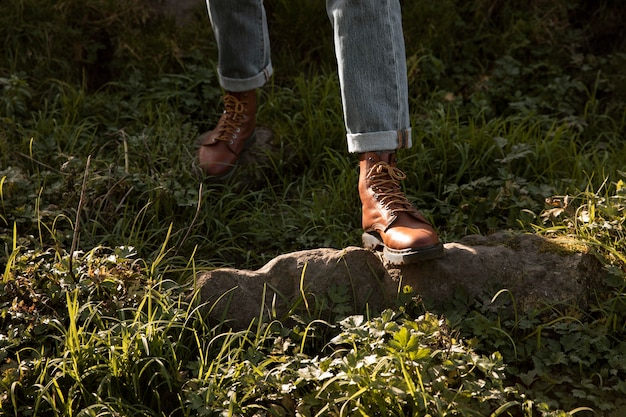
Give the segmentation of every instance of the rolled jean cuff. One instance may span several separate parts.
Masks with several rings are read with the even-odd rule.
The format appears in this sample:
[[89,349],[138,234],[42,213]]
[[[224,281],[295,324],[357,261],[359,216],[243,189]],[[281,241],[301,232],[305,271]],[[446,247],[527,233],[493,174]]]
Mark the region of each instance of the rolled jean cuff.
[[273,69],[271,63],[263,69],[260,73],[252,77],[244,79],[227,78],[218,72],[218,78],[220,85],[225,91],[234,92],[241,92],[248,91],[259,88],[265,85],[273,73]]
[[350,134],[347,135],[348,151],[351,153],[358,153],[378,151],[389,151],[412,147],[411,130],[409,127],[408,129],[378,132]]

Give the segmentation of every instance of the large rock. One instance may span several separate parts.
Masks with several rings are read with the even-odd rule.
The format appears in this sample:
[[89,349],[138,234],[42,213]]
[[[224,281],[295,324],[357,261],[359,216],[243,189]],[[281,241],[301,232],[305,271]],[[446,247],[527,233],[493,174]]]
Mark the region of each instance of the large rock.
[[461,293],[466,297],[495,294],[501,289],[507,289],[513,295],[520,309],[567,301],[584,302],[599,273],[600,264],[583,243],[567,239],[549,239],[534,235],[495,234],[489,237],[470,236],[457,243],[445,244],[445,257],[438,260],[396,267],[384,264],[376,253],[352,246],[342,250],[322,248],[281,255],[256,271],[229,269],[218,269],[198,274],[195,285],[198,291],[196,295],[209,319],[219,322],[227,321],[233,328],[246,328],[254,318],[273,319],[285,319],[295,311],[312,311],[319,307],[330,308],[337,298],[347,299],[353,313],[377,311],[394,306],[402,289],[409,285],[430,306],[438,307]]

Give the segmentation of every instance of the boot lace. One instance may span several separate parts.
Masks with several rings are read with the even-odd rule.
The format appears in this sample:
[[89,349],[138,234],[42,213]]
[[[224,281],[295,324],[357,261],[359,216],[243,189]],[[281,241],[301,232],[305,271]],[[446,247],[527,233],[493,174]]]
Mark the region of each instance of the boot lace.
[[245,115],[245,111],[247,103],[246,101],[240,100],[236,97],[232,95],[224,95],[224,112],[218,124],[217,131],[216,140],[226,141],[230,141],[236,137],[236,135],[240,130],[240,121]]
[[400,182],[406,178],[406,174],[398,168],[380,160],[373,165],[367,175],[371,187],[378,201],[384,206],[393,212],[404,211],[411,212],[415,210],[402,191],[400,187]]

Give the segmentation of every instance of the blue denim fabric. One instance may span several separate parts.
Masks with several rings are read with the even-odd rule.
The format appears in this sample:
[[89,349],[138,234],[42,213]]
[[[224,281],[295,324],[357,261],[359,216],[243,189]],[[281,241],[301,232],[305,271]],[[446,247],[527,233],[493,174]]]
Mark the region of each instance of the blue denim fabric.
[[[409,118],[406,60],[401,17],[401,8],[398,0],[326,0],[327,14],[332,24],[349,152],[387,151],[411,147],[411,132]],[[245,91],[263,86],[272,74],[269,38],[263,0],[207,0],[209,15],[218,46],[218,74],[220,85],[227,91]]]

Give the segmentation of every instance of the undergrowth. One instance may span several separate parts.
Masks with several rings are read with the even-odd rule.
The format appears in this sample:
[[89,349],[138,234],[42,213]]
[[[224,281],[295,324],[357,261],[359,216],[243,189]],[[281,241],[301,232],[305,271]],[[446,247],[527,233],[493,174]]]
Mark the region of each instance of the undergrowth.
[[[410,200],[436,224],[443,241],[503,230],[572,237],[587,245],[604,266],[589,300],[522,311],[507,289],[470,300],[461,295],[436,314],[406,287],[395,308],[373,317],[340,304],[316,317],[294,314],[295,325],[280,322],[254,323],[243,332],[208,323],[188,285],[199,271],[216,267],[258,268],[276,255],[300,249],[359,245],[360,227],[356,159],[347,154],[330,27],[322,4],[308,0],[267,2],[276,75],[260,93],[259,122],[274,134],[258,160],[219,182],[203,182],[193,164],[196,136],[212,127],[221,112],[215,69],[216,48],[202,4],[182,27],[146,1],[16,1],[0,3],[0,205],[0,414],[9,416],[404,415],[620,416],[626,411],[626,294],[624,242],[626,133],[624,8],[611,1],[535,0],[527,4],[484,0],[469,3],[455,0],[403,2],[414,148],[400,153],[400,167],[408,174],[404,186]],[[343,300],[342,288],[327,296]]]

